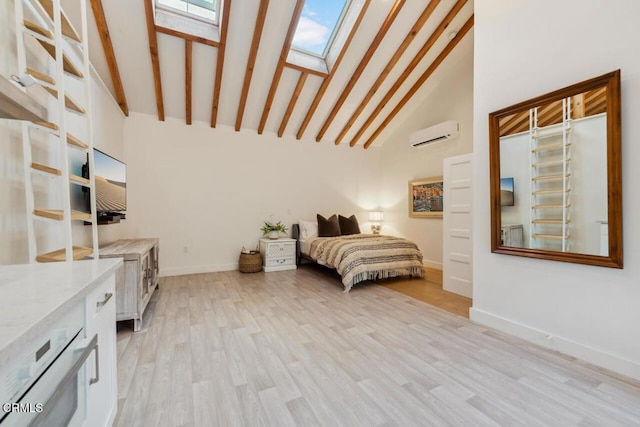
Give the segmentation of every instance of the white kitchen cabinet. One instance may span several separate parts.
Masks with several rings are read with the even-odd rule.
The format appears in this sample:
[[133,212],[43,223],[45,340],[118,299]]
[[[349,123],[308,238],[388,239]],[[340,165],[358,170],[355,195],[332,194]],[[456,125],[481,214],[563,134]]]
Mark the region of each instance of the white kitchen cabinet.
[[115,277],[112,275],[107,279],[85,298],[85,321],[86,337],[90,339],[97,334],[98,340],[97,352],[91,357],[87,366],[88,387],[87,398],[87,419],[86,426],[111,426],[114,421],[117,409],[117,381],[116,318]]

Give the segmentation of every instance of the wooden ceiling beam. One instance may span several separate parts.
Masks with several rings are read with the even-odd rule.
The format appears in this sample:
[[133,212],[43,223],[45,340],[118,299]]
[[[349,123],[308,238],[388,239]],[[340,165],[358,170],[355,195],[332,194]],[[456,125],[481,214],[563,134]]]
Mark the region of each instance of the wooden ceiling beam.
[[267,13],[269,2],[269,0],[261,0],[254,28],[253,38],[246,67],[244,81],[237,113],[235,127],[236,132],[240,130],[249,90],[257,56],[260,44],[261,37]]
[[186,104],[185,108],[186,112],[186,124],[191,126],[192,122],[192,40],[185,40],[185,80],[186,78],[185,87],[185,100]]
[[282,137],[287,125],[293,110],[296,104],[302,90],[304,86],[308,73],[303,72],[300,76],[297,84],[294,90],[278,131],[278,137]]
[[440,2],[440,0],[431,0],[418,18],[393,56],[387,64],[355,111],[340,132],[335,141],[335,145],[339,145],[345,136],[364,109],[388,76],[401,57],[420,31]]
[[232,0],[223,0],[223,4],[221,13],[222,21],[220,25],[220,43],[219,41],[216,70],[211,116],[211,127],[216,127],[220,96],[222,77],[224,65],[224,59],[226,47],[226,43],[228,32],[229,22]]
[[467,2],[467,0],[458,0],[449,12],[422,47],[394,84],[389,90],[350,142],[350,146],[353,147],[382,110],[388,103],[424,57],[430,50],[454,19],[462,8]]
[[311,68],[304,67],[299,65],[286,62],[285,67],[299,71],[303,73],[306,73],[324,78],[328,76],[328,73],[319,71]]
[[[356,84],[375,53],[389,30],[405,4],[407,0],[396,0],[389,11],[386,18],[364,55],[359,62],[357,67],[344,89],[343,89],[316,137],[318,143],[322,138],[335,118],[337,114]],[[435,0],[436,5],[439,0]]]
[[356,33],[367,10],[372,0],[365,0],[361,10],[334,64],[315,96],[296,135],[296,139],[301,139],[311,119],[324,95],[349,47],[352,40]]
[[264,130],[279,83],[286,61],[287,56],[301,15],[304,4],[304,0],[297,0],[294,10],[287,32],[272,81],[258,128],[258,134],[262,134]]
[[176,37],[206,45],[213,47],[219,47],[219,43],[213,40],[211,40],[201,37],[182,32],[169,28],[161,26],[156,26],[156,30],[157,32]]
[[474,21],[474,16],[472,15],[460,29],[456,35],[447,45],[434,61],[420,77],[412,87],[382,123],[373,133],[364,144],[365,149],[369,148],[370,146],[380,134],[424,83],[433,73],[446,58],[450,53],[464,37],[469,30],[473,27]]
[[124,89],[121,78],[106,18],[101,0],[90,0],[91,5],[101,42],[108,66],[110,75],[113,83],[117,102],[125,116],[129,116],[129,111]]
[[161,122],[165,120],[162,87],[158,50],[157,38],[155,25],[155,21],[153,13],[153,0],[144,0],[146,22],[152,66],[153,72],[158,118]]

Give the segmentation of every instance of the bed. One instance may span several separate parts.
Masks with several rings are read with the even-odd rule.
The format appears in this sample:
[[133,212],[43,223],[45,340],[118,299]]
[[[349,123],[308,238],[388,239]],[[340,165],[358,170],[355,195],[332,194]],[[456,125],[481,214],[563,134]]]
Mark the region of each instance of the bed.
[[345,292],[349,292],[353,286],[363,281],[382,279],[405,276],[416,277],[423,277],[422,255],[416,244],[406,239],[390,236],[366,234],[356,234],[331,237],[316,237],[302,238],[298,224],[292,224],[292,236],[297,242],[296,249],[298,266],[303,259],[335,270],[341,277]]

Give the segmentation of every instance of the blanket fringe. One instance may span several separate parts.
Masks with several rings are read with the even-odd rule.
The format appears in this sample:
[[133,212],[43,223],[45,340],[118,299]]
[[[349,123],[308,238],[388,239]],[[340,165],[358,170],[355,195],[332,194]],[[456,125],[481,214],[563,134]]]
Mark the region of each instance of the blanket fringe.
[[344,292],[347,293],[351,290],[354,285],[363,281],[370,280],[378,280],[406,276],[424,278],[424,269],[420,266],[414,266],[416,267],[411,267],[387,270],[365,271],[354,275],[351,284],[345,286]]

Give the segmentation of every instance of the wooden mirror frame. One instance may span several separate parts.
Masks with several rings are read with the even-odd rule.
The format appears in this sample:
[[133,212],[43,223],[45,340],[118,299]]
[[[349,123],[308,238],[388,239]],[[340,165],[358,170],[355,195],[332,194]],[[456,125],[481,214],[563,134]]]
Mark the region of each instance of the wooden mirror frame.
[[[581,82],[514,105],[489,114],[490,181],[491,231],[491,251],[495,253],[566,262],[623,269],[622,204],[621,126],[621,71],[617,70],[607,74]],[[607,118],[606,125],[607,142],[608,228],[608,240],[609,252],[607,256],[504,246],[501,242],[500,163],[500,140],[499,123],[502,118],[546,104],[601,87],[606,87]]]

